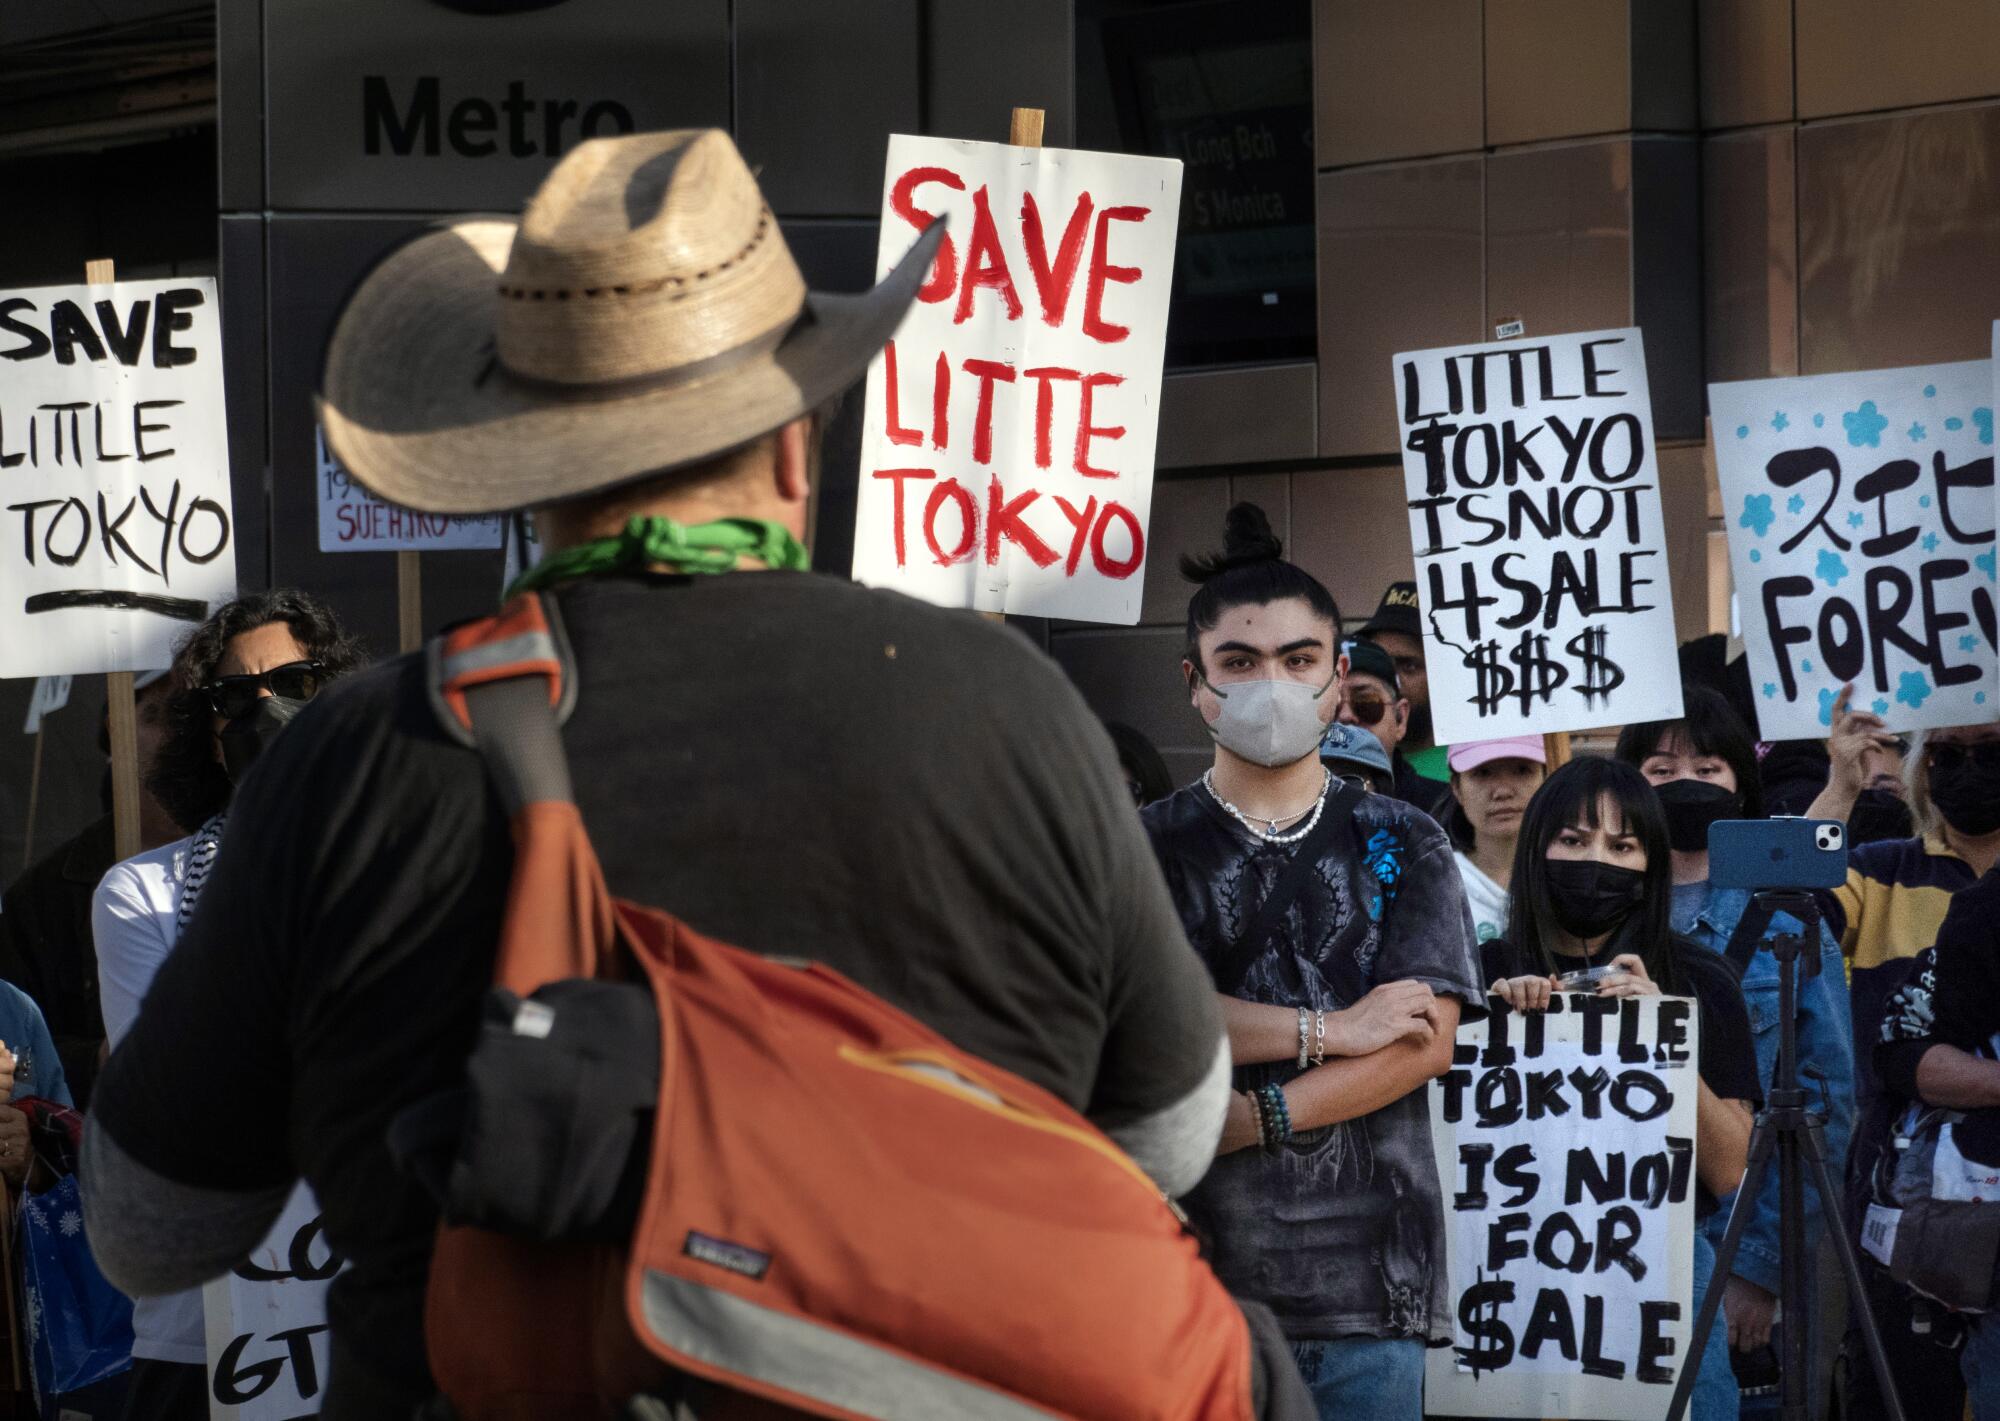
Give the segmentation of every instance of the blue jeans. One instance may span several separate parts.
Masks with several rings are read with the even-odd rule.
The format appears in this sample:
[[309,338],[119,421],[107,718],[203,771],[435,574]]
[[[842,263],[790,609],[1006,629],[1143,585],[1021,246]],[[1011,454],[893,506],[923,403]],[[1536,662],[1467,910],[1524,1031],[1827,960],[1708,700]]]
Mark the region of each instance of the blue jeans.
[[[1691,1421],[1739,1421],[1740,1395],[1729,1357],[1726,1316],[1718,1309],[1702,1355],[1687,1414]],[[1691,1299],[1695,1317],[1699,1314],[1705,1294],[1712,1283],[1721,1284],[1714,1276],[1716,1258],[1714,1246],[1701,1230],[1696,1229],[1693,1240]]]
[[1422,1421],[1426,1347],[1417,1339],[1355,1336],[1326,1341],[1294,1341],[1291,1349],[1323,1421]]

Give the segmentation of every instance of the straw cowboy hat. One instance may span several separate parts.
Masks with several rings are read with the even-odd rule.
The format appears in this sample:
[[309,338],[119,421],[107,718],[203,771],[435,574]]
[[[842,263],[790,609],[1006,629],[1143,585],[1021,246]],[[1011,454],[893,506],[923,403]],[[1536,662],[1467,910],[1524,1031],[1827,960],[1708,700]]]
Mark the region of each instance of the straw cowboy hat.
[[812,410],[857,380],[896,328],[930,266],[943,226],[936,223],[877,287],[857,297],[809,293],[749,168],[721,130],[686,130],[591,140],[566,155],[531,200],[521,220],[470,217],[430,231],[392,252],[361,282],[338,320],[328,351],[317,408],[332,451],[361,483],[391,502],[435,513],[489,513],[576,498],[701,461],[754,439]]

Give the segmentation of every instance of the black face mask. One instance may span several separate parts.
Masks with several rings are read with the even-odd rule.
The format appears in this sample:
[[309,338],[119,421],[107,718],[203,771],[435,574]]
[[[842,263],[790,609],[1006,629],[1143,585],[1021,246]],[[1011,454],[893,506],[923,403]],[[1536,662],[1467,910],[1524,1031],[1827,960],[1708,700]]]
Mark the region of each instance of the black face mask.
[[1544,862],[1551,906],[1559,926],[1576,937],[1587,939],[1602,936],[1619,925],[1644,896],[1644,872],[1595,860],[1548,859]]
[[232,784],[240,787],[247,772],[270,744],[308,702],[273,696],[259,700],[254,709],[228,722],[220,735],[225,770]]
[[1948,824],[1963,835],[1981,836],[2000,829],[2000,763],[1989,762],[1982,753],[1990,748],[1983,745],[1974,748],[1969,754],[1957,747],[1942,747],[1958,752],[1949,764],[1932,763],[1929,772],[1929,790],[1931,801]]
[[1728,790],[1719,785],[1691,778],[1681,778],[1656,786],[1656,792],[1665,812],[1670,847],[1685,854],[1707,850],[1709,826],[1717,820],[1740,817],[1743,804],[1742,792]]
[[1910,837],[1913,830],[1913,819],[1907,803],[1893,792],[1885,789],[1871,788],[1860,793],[1848,819],[1848,838],[1850,847],[1872,842]]

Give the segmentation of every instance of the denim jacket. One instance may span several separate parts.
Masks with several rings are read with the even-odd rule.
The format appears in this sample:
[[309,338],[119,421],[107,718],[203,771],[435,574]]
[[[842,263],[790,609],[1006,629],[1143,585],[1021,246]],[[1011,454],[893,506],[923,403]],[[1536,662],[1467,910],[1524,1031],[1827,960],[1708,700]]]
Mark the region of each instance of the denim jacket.
[[[1820,934],[1821,971],[1815,978],[1800,977],[1797,1028],[1801,1081],[1812,1107],[1826,1112],[1826,1142],[1833,1178],[1841,1180],[1854,1122],[1854,1058],[1847,982],[1840,945],[1822,923]],[[1770,1089],[1779,1043],[1779,966],[1768,945],[1771,938],[1802,926],[1788,914],[1776,914],[1745,969],[1742,986],[1755,1043],[1759,1080]],[[1779,1292],[1780,1262],[1779,1174],[1774,1161],[1765,1177],[1756,1208],[1741,1239],[1733,1273],[1773,1293]],[[1689,925],[1675,924],[1686,936],[1712,951],[1723,953],[1753,897],[1748,889],[1711,888],[1704,906]],[[1824,1205],[1809,1180],[1805,1186],[1807,1239],[1816,1246],[1825,1216]],[[1732,1194],[1704,1226],[1711,1240],[1719,1245],[1727,1225]],[[1806,1074],[1810,1070],[1824,1077],[1823,1085]]]

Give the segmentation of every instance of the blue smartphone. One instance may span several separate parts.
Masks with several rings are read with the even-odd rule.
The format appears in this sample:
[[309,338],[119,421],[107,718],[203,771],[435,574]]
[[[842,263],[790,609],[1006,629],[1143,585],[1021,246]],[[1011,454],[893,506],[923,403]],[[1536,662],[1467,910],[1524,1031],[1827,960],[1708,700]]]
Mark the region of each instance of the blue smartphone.
[[1798,818],[1773,818],[1756,820],[1720,820],[1709,826],[1709,881],[1712,886],[1749,889],[1807,889],[1836,887],[1845,881],[1847,870],[1846,827],[1837,820]]

